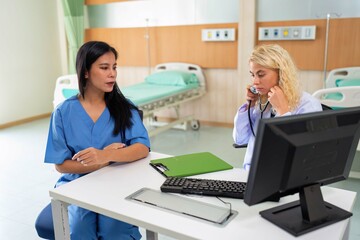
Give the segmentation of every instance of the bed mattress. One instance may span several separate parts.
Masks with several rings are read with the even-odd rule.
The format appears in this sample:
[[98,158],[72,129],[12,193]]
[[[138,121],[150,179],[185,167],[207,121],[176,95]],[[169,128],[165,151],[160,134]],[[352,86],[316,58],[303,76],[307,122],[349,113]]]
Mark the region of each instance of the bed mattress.
[[131,100],[135,105],[139,106],[164,99],[173,96],[192,90],[199,88],[199,84],[195,83],[184,86],[159,85],[155,84],[151,84],[144,82],[126,87],[122,87],[121,90],[125,97]]

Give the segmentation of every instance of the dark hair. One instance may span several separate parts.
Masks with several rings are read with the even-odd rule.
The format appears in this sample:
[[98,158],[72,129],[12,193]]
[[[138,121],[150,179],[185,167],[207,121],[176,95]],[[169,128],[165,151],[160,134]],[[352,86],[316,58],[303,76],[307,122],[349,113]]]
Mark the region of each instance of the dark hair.
[[[117,60],[118,54],[116,50],[105,42],[97,41],[89,41],[82,45],[79,50],[77,54],[76,61],[76,68],[78,80],[79,90],[82,97],[85,98],[85,89],[87,84],[87,80],[84,75],[91,70],[92,65],[98,58],[107,53],[111,52],[115,55],[115,59]],[[114,90],[105,93],[105,101],[106,105],[109,110],[111,116],[114,120],[115,124],[113,132],[114,135],[121,133],[122,138],[126,137],[125,136],[125,130],[133,125],[131,120],[132,116],[131,109],[138,109],[130,102],[129,102],[121,92],[116,82],[113,89]]]

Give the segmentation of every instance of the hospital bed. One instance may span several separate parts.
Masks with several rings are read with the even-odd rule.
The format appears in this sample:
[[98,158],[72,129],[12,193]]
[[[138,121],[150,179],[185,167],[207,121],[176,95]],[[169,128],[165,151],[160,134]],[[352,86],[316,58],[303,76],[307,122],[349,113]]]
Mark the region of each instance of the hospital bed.
[[353,86],[355,85],[351,82],[354,80],[358,80],[360,83],[360,67],[349,67],[345,68],[337,68],[330,71],[328,76],[325,82],[325,88],[339,87],[348,86]]
[[[157,65],[153,73],[146,77],[144,81],[139,83],[121,88],[122,93],[136,105],[143,113],[144,122],[149,131],[149,136],[153,136],[161,132],[174,127],[186,129],[189,122],[192,130],[198,130],[201,124],[192,115],[186,116],[180,116],[180,108],[183,103],[195,100],[203,96],[206,92],[206,86],[205,77],[200,66],[193,64],[171,62],[173,63],[165,63]],[[55,108],[60,103],[71,96],[79,92],[78,88],[77,77],[75,74],[59,77],[56,82],[53,104]],[[159,111],[170,108],[175,109],[176,115],[176,119],[170,122],[159,122],[155,114]]]
[[[313,96],[320,100],[322,104],[329,106],[335,110],[344,108],[360,106],[360,67],[351,67],[347,68],[340,68],[330,71],[325,83],[325,88],[314,92]],[[359,142],[357,149],[360,152],[360,144]]]
[[360,67],[350,67],[346,68],[339,68],[331,70],[325,82],[325,88],[317,91],[312,95],[321,100],[322,103],[331,107],[334,109],[339,109],[349,107],[360,106]]
[[321,89],[313,93],[313,96],[317,98],[321,101],[321,103],[326,105],[329,106],[334,109],[338,109],[357,106],[360,106],[360,85],[358,86],[337,87]]

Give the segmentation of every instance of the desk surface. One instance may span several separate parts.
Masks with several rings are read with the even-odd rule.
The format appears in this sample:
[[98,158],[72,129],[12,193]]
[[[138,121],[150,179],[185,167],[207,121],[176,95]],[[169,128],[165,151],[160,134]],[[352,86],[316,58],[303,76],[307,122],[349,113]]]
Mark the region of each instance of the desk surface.
[[[75,204],[82,207],[141,227],[161,234],[180,239],[268,239],[271,235],[278,239],[294,239],[296,238],[261,217],[259,211],[298,199],[298,195],[290,196],[281,199],[279,203],[268,202],[249,207],[242,200],[225,198],[223,199],[232,203],[232,208],[240,213],[225,226],[217,225],[168,211],[151,207],[124,199],[129,195],[144,187],[160,190],[160,186],[166,179],[149,165],[150,160],[169,156],[163,154],[151,153],[147,158],[128,164],[115,164],[92,173],[50,191],[50,196],[54,199],[62,201],[66,203]],[[352,211],[356,196],[355,192],[322,186],[322,191],[325,201],[329,202],[348,211]],[[342,239],[347,227],[349,219],[348,219],[301,236],[295,239]],[[247,181],[247,172],[241,169],[233,169],[219,172],[199,175],[195,177],[242,181]],[[214,197],[188,196],[194,199],[224,207],[224,204]]]

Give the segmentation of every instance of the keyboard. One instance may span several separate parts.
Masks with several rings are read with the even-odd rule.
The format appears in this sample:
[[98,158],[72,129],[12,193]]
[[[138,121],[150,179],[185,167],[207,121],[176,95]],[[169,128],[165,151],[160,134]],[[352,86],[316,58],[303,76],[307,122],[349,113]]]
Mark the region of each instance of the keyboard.
[[241,182],[221,180],[206,179],[190,178],[172,177],[168,177],[165,181],[160,188],[162,192],[166,192],[186,194],[191,194],[211,196],[224,197],[243,199],[246,186],[246,182]]

